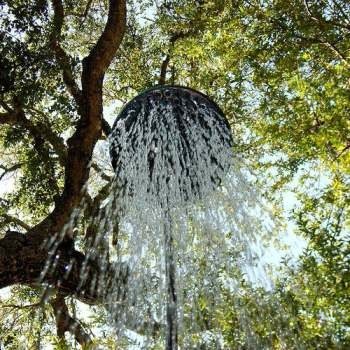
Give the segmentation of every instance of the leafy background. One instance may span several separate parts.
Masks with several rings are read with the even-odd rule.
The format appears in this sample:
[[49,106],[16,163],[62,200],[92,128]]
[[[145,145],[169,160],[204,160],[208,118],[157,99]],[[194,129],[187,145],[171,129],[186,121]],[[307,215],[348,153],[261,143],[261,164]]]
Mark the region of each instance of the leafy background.
[[[287,247],[279,264],[273,266],[274,289],[268,290],[254,285],[236,270],[228,271],[238,282],[238,293],[233,293],[222,285],[222,303],[206,317],[219,323],[226,349],[348,349],[350,345],[350,260],[349,232],[350,110],[350,4],[346,1],[222,1],[200,1],[175,0],[171,1],[128,1],[127,33],[105,77],[104,92],[105,118],[112,120],[122,105],[143,90],[159,83],[185,85],[206,93],[221,106],[230,122],[235,141],[234,152],[247,163],[254,173],[255,184],[274,206],[275,215],[288,223],[289,234],[306,246],[299,256]],[[51,210],[57,196],[62,190],[64,178],[61,143],[65,144],[74,131],[78,117],[76,106],[63,81],[60,68],[49,45],[53,22],[52,5],[44,1],[1,0],[0,85],[2,113],[7,105],[18,100],[24,107],[29,123],[16,125],[0,124],[1,181],[13,180],[1,197],[0,220],[1,235],[12,229],[24,231],[44,218]],[[53,335],[55,322],[51,304],[43,302],[43,287],[14,286],[1,296],[0,321],[0,342],[5,349],[40,349],[50,345],[54,349],[79,348],[77,343],[69,333],[64,338]],[[65,14],[61,43],[68,54],[75,78],[79,77],[83,58],[97,39],[105,23],[107,1],[66,0],[64,4]],[[126,339],[116,341],[107,325],[105,310],[99,306],[84,306],[73,297],[67,297],[67,304],[70,311],[93,336],[93,344],[108,349],[127,349],[131,340]],[[89,181],[92,191],[98,192],[105,183],[101,169],[108,173],[108,161],[97,156],[95,169]],[[103,148],[106,141],[101,139],[96,149]],[[277,240],[286,232],[281,226],[281,232],[276,234]],[[286,198],[292,198],[287,207],[283,208]],[[202,300],[201,308],[204,314],[206,301]],[[83,244],[83,237],[77,237],[78,244]]]

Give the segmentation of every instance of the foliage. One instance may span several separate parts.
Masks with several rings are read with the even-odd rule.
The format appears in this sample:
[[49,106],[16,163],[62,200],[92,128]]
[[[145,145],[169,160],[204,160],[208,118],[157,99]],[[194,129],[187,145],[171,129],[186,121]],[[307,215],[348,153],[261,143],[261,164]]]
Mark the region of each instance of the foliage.
[[[307,242],[307,248],[295,263],[283,267],[276,278],[274,289],[269,291],[251,285],[233,268],[225,274],[233,274],[240,283],[236,290],[222,286],[221,304],[214,310],[205,308],[211,301],[198,298],[199,305],[211,325],[202,325],[204,330],[216,324],[228,349],[346,349],[350,347],[349,195],[350,143],[349,101],[350,93],[350,4],[342,0],[320,1],[313,0],[271,1],[176,0],[159,2],[130,0],[125,37],[104,79],[104,106],[118,110],[120,105],[143,90],[159,83],[186,85],[208,94],[222,107],[230,122],[235,139],[234,151],[255,171],[257,185],[264,189],[265,195],[279,207],[279,198],[290,188],[298,197],[293,211],[286,214],[295,225],[295,233]],[[2,1],[0,6],[0,180],[15,176],[13,188],[0,199],[0,237],[12,230],[22,232],[45,219],[56,205],[64,187],[67,143],[79,123],[79,108],[67,85],[52,44],[56,28],[52,2],[40,1]],[[1,308],[0,339],[6,349],[20,348],[23,339],[16,334],[25,334],[28,349],[50,341],[57,350],[77,346],[73,339],[50,338],[55,318],[49,304],[42,305],[38,287],[16,287]],[[107,0],[66,0],[64,4],[65,15],[60,40],[62,46],[68,54],[68,64],[73,78],[78,81],[83,67],[82,61],[99,37],[107,18]],[[116,342],[108,328],[102,336],[96,336],[94,342],[104,348],[127,348],[128,340]],[[96,167],[89,180],[89,186],[97,192],[105,185],[106,174]],[[107,320],[102,307],[93,307],[97,317],[87,320],[88,328],[103,328]],[[13,122],[3,122],[6,113],[19,108],[24,113]],[[83,231],[91,222],[92,208],[86,208],[86,215],[79,224]],[[84,231],[76,239],[83,253],[87,248]],[[8,312],[5,303],[19,306],[33,303],[33,307],[14,307]],[[74,301],[69,307],[70,312],[74,311]]]

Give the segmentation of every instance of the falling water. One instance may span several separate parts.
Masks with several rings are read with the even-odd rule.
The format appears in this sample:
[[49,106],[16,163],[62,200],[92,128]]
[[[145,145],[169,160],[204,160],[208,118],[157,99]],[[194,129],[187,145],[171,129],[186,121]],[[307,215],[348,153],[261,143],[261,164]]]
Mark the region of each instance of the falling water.
[[[185,323],[197,323],[187,317],[198,317],[187,309],[210,293],[214,305],[219,272],[223,269],[230,252],[243,242],[242,238],[252,240],[253,227],[244,227],[254,224],[249,218],[253,216],[244,206],[251,192],[232,157],[232,136],[227,122],[219,108],[205,96],[192,90],[178,87],[163,87],[149,90],[136,98],[127,105],[116,120],[111,137],[111,153],[113,166],[116,172],[115,186],[107,205],[107,218],[117,218],[124,230],[120,230],[118,241],[119,257],[129,255],[128,263],[130,270],[128,300],[134,311],[130,320],[124,320],[120,326],[138,322],[141,314],[148,315],[150,326],[161,325],[166,328],[166,350],[178,349],[178,327],[189,328]],[[237,192],[242,193],[245,199],[238,202],[233,210],[232,205],[238,198]],[[234,226],[230,225],[230,216],[234,217]],[[231,235],[231,245],[225,236]],[[236,198],[229,198],[234,192]]]
[[[236,282],[226,273],[235,267],[249,270],[255,281],[260,280],[268,288],[270,283],[265,272],[255,266],[255,258],[259,256],[261,247],[257,233],[269,224],[269,219],[256,193],[249,184],[246,171],[239,159],[233,155],[233,144],[228,124],[219,108],[203,95],[192,90],[175,87],[164,87],[147,91],[127,105],[116,120],[110,140],[110,149],[115,175],[107,197],[94,220],[96,227],[97,235],[91,243],[86,256],[98,258],[104,267],[110,262],[115,270],[115,280],[102,283],[103,278],[96,277],[96,286],[103,297],[113,325],[120,336],[127,335],[130,330],[138,334],[139,349],[151,349],[166,343],[166,349],[197,349],[200,342],[211,344],[209,349],[223,349],[218,325],[214,324],[210,316],[221,302],[220,296],[222,284],[233,290]],[[52,258],[48,263],[43,275],[54,268]],[[75,224],[73,217],[67,227]]]

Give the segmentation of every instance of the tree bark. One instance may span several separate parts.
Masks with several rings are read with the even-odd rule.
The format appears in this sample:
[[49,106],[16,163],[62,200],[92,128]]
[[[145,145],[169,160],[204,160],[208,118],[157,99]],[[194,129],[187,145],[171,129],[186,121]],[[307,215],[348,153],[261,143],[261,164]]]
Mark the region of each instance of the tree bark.
[[127,281],[128,273],[127,267],[119,266],[113,266],[105,262],[103,270],[98,261],[87,257],[79,251],[75,250],[73,244],[69,244],[67,240],[56,247],[54,250],[46,249],[44,245],[39,246],[26,237],[27,235],[16,232],[8,232],[4,238],[0,240],[0,289],[15,284],[24,284],[31,285],[44,284],[56,289],[62,294],[75,296],[81,301],[88,304],[97,304],[104,300],[108,293],[112,285],[118,284],[122,290]]

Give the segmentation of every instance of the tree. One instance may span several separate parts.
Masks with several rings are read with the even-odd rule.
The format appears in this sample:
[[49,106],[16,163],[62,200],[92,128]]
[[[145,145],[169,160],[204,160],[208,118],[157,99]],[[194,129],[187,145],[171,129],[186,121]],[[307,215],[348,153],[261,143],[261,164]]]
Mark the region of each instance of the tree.
[[[296,347],[294,340],[306,348],[348,348],[348,283],[349,143],[349,54],[350,10],[348,2],[340,0],[324,1],[198,1],[128,2],[128,21],[125,1],[104,0],[1,1],[0,88],[0,134],[1,146],[0,181],[12,175],[17,176],[13,190],[1,199],[0,218],[0,288],[15,284],[12,298],[2,310],[3,320],[8,317],[6,310],[11,310],[14,318],[26,318],[19,326],[28,334],[32,328],[31,344],[38,344],[40,337],[49,336],[47,317],[55,317],[58,336],[62,339],[69,330],[80,344],[91,343],[91,338],[84,327],[74,316],[74,304],[68,300],[80,300],[89,304],[98,304],[105,296],[93,287],[97,277],[108,291],[109,275],[116,273],[113,265],[108,265],[107,272],[100,271],[102,260],[88,254],[89,248],[96,240],[96,222],[101,202],[105,199],[111,177],[92,155],[109,133],[110,128],[103,115],[103,105],[116,108],[115,101],[125,102],[145,88],[166,83],[190,86],[210,95],[222,108],[230,121],[235,139],[235,152],[253,168],[257,176],[257,186],[263,187],[268,198],[278,203],[281,193],[290,187],[297,194],[299,206],[291,215],[298,233],[307,241],[308,247],[295,266],[284,269],[273,293],[254,288],[233,268],[227,274],[234,274],[245,294],[242,299],[224,287],[222,291],[223,304],[214,312],[207,312],[219,323],[229,348],[253,348],[259,345],[273,348]],[[54,240],[58,268],[39,279]],[[1,323],[8,347],[16,348],[16,337],[8,326],[11,320]],[[248,314],[253,333],[249,334],[238,323]],[[82,285],[80,277],[84,261],[88,261],[88,276]],[[83,201],[85,209],[76,216],[73,211]],[[125,283],[128,271],[122,271],[118,283]],[[265,322],[257,314],[265,311],[271,318]],[[277,305],[286,313],[284,318],[275,313]],[[68,265],[70,269],[69,279],[62,279]],[[103,319],[103,310],[99,309],[96,323]],[[281,331],[286,330],[291,336],[287,342]],[[320,174],[325,178],[325,184],[318,186]],[[208,301],[202,299],[198,301],[203,310]],[[108,253],[101,243],[101,257]],[[65,225],[74,217],[74,224]]]
[[[5,173],[21,168],[23,175],[20,180],[21,186],[9,201],[4,200],[4,207],[13,213],[16,204],[30,211],[30,225],[7,212],[3,214],[3,228],[8,228],[0,243],[0,288],[17,283],[33,285],[46,282],[58,290],[58,296],[52,303],[56,318],[58,336],[63,336],[66,330],[73,330],[76,340],[83,344],[89,340],[79,327],[72,327],[73,320],[69,315],[63,296],[73,294],[85,301],[95,303],[101,297],[91,285],[94,275],[100,275],[99,266],[74,248],[73,232],[66,232],[56,249],[57,265],[56,275],[48,274],[40,281],[40,273],[44,268],[49,249],[45,242],[59,233],[70,218],[72,211],[86,194],[84,186],[89,177],[91,157],[95,146],[103,131],[103,100],[102,93],[104,76],[124,36],[126,20],[126,1],[109,1],[108,14],[101,13],[106,23],[102,33],[92,46],[86,45],[87,54],[79,63],[67,53],[64,47],[64,39],[69,29],[65,20],[69,16],[73,17],[72,23],[77,27],[79,22],[92,17],[88,14],[91,2],[84,8],[84,3],[78,3],[78,13],[70,15],[68,11],[75,12],[75,3],[67,3],[65,9],[61,0],[55,0],[48,4],[44,1],[1,3],[4,17],[2,21],[1,76],[1,106],[3,110],[0,117],[3,144],[11,153],[17,151],[16,166],[3,166]],[[81,286],[79,274],[85,259],[89,264],[89,276]],[[59,133],[67,129],[73,133],[66,142]],[[72,271],[67,279],[62,279],[66,267],[71,264]],[[77,15],[83,10],[81,19]]]

